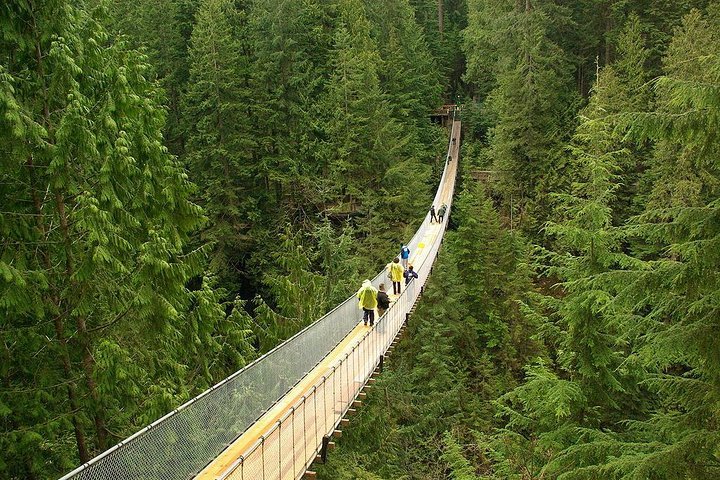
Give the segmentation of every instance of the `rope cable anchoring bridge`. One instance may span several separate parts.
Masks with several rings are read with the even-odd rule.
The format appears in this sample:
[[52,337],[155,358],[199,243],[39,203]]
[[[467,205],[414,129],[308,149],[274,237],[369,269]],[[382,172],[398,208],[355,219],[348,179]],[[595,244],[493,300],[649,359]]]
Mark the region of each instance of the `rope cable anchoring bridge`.
[[[134,480],[167,479],[298,480],[323,450],[323,444],[339,425],[398,333],[427,280],[444,234],[447,222],[431,223],[429,212],[408,245],[413,255],[411,261],[418,275],[401,293],[372,329],[361,324],[354,295],[350,297],[315,322],[242,369],[125,440],[64,476],[59,480]],[[444,169],[433,205],[452,204],[459,148],[460,121],[453,120]],[[376,288],[387,280],[381,271],[371,282]]]

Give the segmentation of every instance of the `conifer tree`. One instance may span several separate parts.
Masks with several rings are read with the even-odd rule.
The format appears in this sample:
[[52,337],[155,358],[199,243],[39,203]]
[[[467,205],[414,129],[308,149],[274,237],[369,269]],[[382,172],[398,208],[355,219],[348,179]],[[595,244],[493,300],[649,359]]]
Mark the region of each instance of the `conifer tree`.
[[325,166],[324,171],[329,173],[327,187],[335,195],[347,195],[350,204],[363,203],[377,187],[395,152],[393,139],[397,138],[395,121],[387,118],[388,104],[380,85],[378,71],[380,59],[377,47],[370,35],[370,26],[361,0],[343,0],[338,3],[339,24],[334,37],[334,44],[331,56],[332,71],[322,109],[325,120],[323,129],[326,137],[325,154],[321,159]]
[[450,431],[446,431],[443,437],[443,441],[445,449],[442,455],[442,459],[448,463],[451,471],[449,478],[453,480],[477,480],[478,478],[475,474],[474,468],[464,456],[461,447],[457,442]]
[[250,91],[248,84],[250,64],[245,37],[244,13],[237,9],[236,2],[229,0],[206,0],[200,5],[190,47],[190,85],[184,100],[187,120],[190,128],[187,144],[187,161],[194,181],[198,184],[202,203],[209,217],[209,223],[203,232],[202,240],[215,243],[211,260],[211,268],[220,275],[220,283],[231,291],[238,291],[237,278],[243,255],[249,248],[250,239],[247,234],[256,216],[259,198],[255,184],[257,170],[252,154],[254,143],[249,117]]
[[[586,461],[586,456],[572,447],[583,438],[598,438],[601,434],[593,428],[621,430],[619,420],[640,415],[644,412],[646,394],[637,386],[645,371],[631,368],[627,359],[630,347],[636,339],[625,331],[624,311],[618,311],[612,300],[620,286],[607,279],[607,275],[634,263],[622,251],[622,237],[613,223],[613,207],[620,182],[621,165],[629,164],[630,151],[623,147],[612,113],[617,107],[617,92],[622,88],[613,67],[606,67],[599,73],[589,105],[579,114],[580,122],[570,147],[572,158],[570,165],[576,176],[567,193],[556,194],[557,202],[553,221],[546,223],[546,233],[554,239],[548,274],[560,280],[563,293],[555,314],[545,320],[555,323],[556,338],[551,362],[538,361],[527,367],[526,382],[500,398],[500,413],[507,418],[510,433],[499,435],[490,448],[500,448],[501,457],[510,458],[510,465],[525,457],[523,449],[532,452],[527,462],[540,472],[567,473],[578,463]],[[508,463],[502,459],[497,466],[499,471],[507,471]],[[525,433],[532,432],[537,438],[537,445]],[[548,456],[544,460],[541,451],[547,448]]]
[[[606,110],[609,116],[608,120],[619,126],[619,118],[613,118],[613,114],[619,117],[628,113],[647,112],[650,108],[652,93],[649,80],[648,67],[650,52],[646,47],[641,22],[637,15],[631,14],[618,38],[616,58],[613,69],[618,81],[608,91],[608,99]],[[623,223],[631,216],[639,213],[646,200],[647,188],[642,179],[648,163],[648,147],[641,142],[631,142],[625,139],[616,139],[614,143],[627,149],[631,153],[620,158],[618,173],[621,177],[613,207],[613,224],[618,225]]]
[[[503,191],[520,199],[521,207],[532,206],[537,210],[535,221],[542,217],[548,206],[547,193],[556,189],[562,182],[561,173],[563,168],[560,147],[564,141],[563,135],[571,124],[571,107],[574,101],[571,72],[567,55],[554,40],[554,32],[570,22],[567,11],[552,4],[526,1],[513,5],[493,0],[471,3],[470,20],[483,22],[479,25],[470,24],[466,33],[466,55],[478,74],[482,72],[479,66],[486,63],[484,56],[487,50],[474,50],[474,43],[467,38],[478,38],[490,44],[494,52],[488,57],[495,60],[493,71],[497,82],[488,99],[495,122],[490,134],[491,153],[495,169],[502,173]],[[488,18],[492,18],[489,34],[478,30],[488,28],[484,25]]]
[[664,62],[666,74],[656,82],[657,110],[652,114],[635,116],[632,133],[657,141],[655,167],[659,173],[647,211],[630,224],[628,232],[641,238],[653,247],[635,268],[617,275],[616,281],[625,287],[619,291],[617,302],[633,313],[634,329],[644,335],[636,356],[653,372],[645,382],[659,398],[654,411],[648,420],[630,423],[632,435],[587,446],[594,451],[587,472],[612,472],[615,476],[636,477],[656,475],[662,478],[713,478],[720,474],[717,451],[720,435],[716,427],[717,401],[720,396],[717,355],[719,350],[716,320],[720,312],[717,300],[718,245],[720,218],[718,200],[718,165],[714,160],[720,150],[717,138],[720,104],[717,84],[720,77],[720,33],[717,28],[720,10],[713,5],[705,16],[697,11],[690,13],[676,32]]
[[[411,124],[419,129],[427,126],[426,117],[428,112],[436,108],[440,101],[441,86],[439,82],[440,76],[435,62],[430,52],[426,37],[415,19],[409,0],[385,0],[367,3],[368,15],[373,27],[380,54],[383,60],[382,67],[378,73],[384,90],[392,99],[391,107],[393,117],[406,124],[406,132]],[[415,145],[419,139],[414,139],[410,144]]]
[[607,285],[594,279],[605,272],[619,268],[629,261],[621,252],[621,238],[612,223],[612,211],[620,181],[621,166],[629,164],[630,151],[622,147],[609,114],[613,109],[613,96],[620,88],[618,79],[612,67],[605,67],[598,77],[590,103],[580,114],[581,123],[576,131],[571,148],[573,155],[572,170],[577,174],[569,193],[558,195],[559,203],[555,217],[559,220],[548,222],[546,232],[557,239],[556,251],[551,272],[562,281],[565,294],[560,310],[562,328],[566,331],[561,347],[563,354],[558,357],[561,365],[573,374],[574,379],[579,382],[590,403],[601,416],[621,407],[623,416],[632,412],[631,406],[618,400],[629,393],[631,397],[639,393],[634,389],[628,390],[635,379],[623,380],[618,373],[624,356],[620,347],[620,325],[614,317]]
[[197,8],[198,0],[109,0],[110,17],[107,28],[125,36],[132,47],[142,49],[148,56],[148,63],[152,65],[154,75],[164,90],[163,103],[167,108],[167,120],[164,129],[164,138],[170,152],[176,155],[184,154],[186,140],[184,116],[182,100],[188,86],[189,74],[188,47],[192,30],[192,24]]
[[280,267],[280,271],[268,278],[274,294],[283,315],[298,319],[302,326],[308,325],[322,315],[325,305],[321,299],[324,291],[322,277],[313,271],[311,262],[312,252],[307,251],[301,238],[301,233],[293,232],[288,227],[282,237],[282,248],[276,259],[277,263]]
[[315,255],[315,263],[319,271],[323,273],[325,286],[323,295],[325,308],[329,309],[343,301],[356,290],[357,285],[361,284],[361,279],[359,275],[359,259],[353,257],[353,228],[347,224],[340,232],[336,232],[331,223],[327,220],[314,230],[313,237],[317,244]]
[[249,25],[254,55],[251,83],[254,126],[257,142],[258,179],[263,181],[267,190],[260,207],[274,215],[289,215],[292,221],[305,220],[308,205],[320,205],[318,178],[328,173],[317,160],[321,127],[327,120],[322,114],[321,100],[328,78],[329,61],[335,9],[333,3],[301,0],[283,1],[254,1],[249,11]]

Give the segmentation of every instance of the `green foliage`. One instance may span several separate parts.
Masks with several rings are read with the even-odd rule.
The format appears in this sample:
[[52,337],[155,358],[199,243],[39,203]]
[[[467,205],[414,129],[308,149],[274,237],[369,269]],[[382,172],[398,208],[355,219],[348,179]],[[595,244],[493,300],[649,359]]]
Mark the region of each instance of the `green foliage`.
[[[470,23],[464,33],[466,54],[471,68],[466,75],[466,80],[480,85],[482,95],[487,97],[488,107],[495,122],[490,132],[490,146],[494,169],[499,171],[502,182],[500,189],[508,196],[512,194],[520,200],[524,215],[527,208],[534,210],[530,222],[546,214],[548,202],[547,194],[563,183],[564,167],[560,151],[564,136],[572,122],[571,111],[576,98],[570,86],[571,68],[567,55],[555,39],[558,31],[571,22],[566,8],[549,3],[510,4],[489,0],[470,3],[469,19]],[[491,72],[494,81],[487,80]]]
[[[664,62],[666,74],[655,82],[656,104],[650,114],[642,76],[643,50],[638,40],[636,20],[631,19],[621,41],[623,56],[616,68],[607,67],[602,71],[588,107],[584,111],[572,145],[578,177],[570,192],[559,196],[558,221],[549,223],[546,231],[556,237],[553,274],[564,281],[558,312],[562,341],[555,344],[558,365],[532,374],[523,385],[500,399],[501,413],[507,417],[509,432],[501,432],[488,441],[499,471],[514,471],[513,464],[528,458],[520,449],[533,449],[531,464],[543,475],[564,479],[619,478],[714,478],[718,473],[715,420],[717,392],[716,329],[711,319],[718,315],[714,301],[717,239],[717,167],[707,159],[717,156],[717,92],[718,64],[717,8],[711,8],[705,16],[699,12],[690,13],[676,32]],[[652,145],[651,170],[641,179],[652,187],[644,213],[627,221],[625,215],[613,216],[620,179],[631,178],[633,148],[619,135],[628,127],[631,139]],[[550,382],[552,393],[532,390]],[[612,225],[620,219],[622,228]]]
[[462,448],[453,437],[452,432],[446,431],[443,437],[443,441],[445,449],[441,458],[448,463],[450,470],[449,478],[453,480],[476,480],[480,477],[475,476],[475,470],[468,460],[463,456]]
[[12,452],[0,473],[13,479],[55,476],[128,435],[223,375],[210,362],[209,351],[236,360],[248,350],[246,338],[220,334],[226,318],[218,297],[205,280],[197,280],[198,289],[188,290],[190,280],[202,275],[204,248],[189,249],[189,235],[205,221],[199,207],[188,200],[194,186],[163,144],[164,113],[158,102],[158,88],[147,80],[146,58],[129,48],[121,39],[111,38],[103,26],[106,18],[102,9],[88,10],[63,2],[45,2],[41,5],[16,3],[2,9],[0,18],[5,32],[1,41],[0,170],[1,235],[0,328],[7,360],[2,369],[0,450]]
[[[186,140],[185,135],[186,122],[183,115],[182,98],[188,85],[189,73],[188,47],[193,26],[193,21],[199,2],[198,0],[111,0],[107,2],[110,15],[106,25],[108,29],[124,36],[133,48],[142,49],[147,55],[155,77],[164,91],[164,104],[167,108],[167,121],[163,129],[165,141],[172,154],[180,155],[184,153]],[[102,4],[102,0],[89,0],[90,2]]]
[[221,283],[233,292],[239,288],[234,281],[237,269],[251,242],[248,232],[252,221],[258,217],[259,200],[256,188],[249,188],[258,174],[251,152],[254,144],[247,107],[251,100],[251,92],[248,87],[249,61],[246,53],[245,22],[244,14],[236,9],[235,2],[223,0],[206,0],[200,5],[190,44],[190,83],[184,96],[185,118],[189,125],[186,161],[201,193],[200,200],[210,220],[201,235],[201,241],[214,243],[210,268],[220,276]]
[[380,59],[376,45],[370,35],[370,26],[362,4],[359,0],[344,0],[339,3],[339,25],[334,36],[334,45],[331,53],[332,71],[322,109],[326,121],[323,126],[328,145],[324,150],[330,155],[323,159],[327,175],[327,187],[334,196],[347,195],[350,203],[367,201],[371,191],[378,187],[382,172],[386,170],[398,147],[391,139],[396,138],[397,124],[384,115],[388,110],[386,97],[381,89],[378,74]]
[[320,135],[325,121],[321,104],[330,70],[329,58],[334,28],[335,6],[326,2],[298,0],[286,1],[274,1],[252,2],[248,10],[250,43],[248,47],[253,57],[250,82],[252,98],[248,99],[247,114],[253,114],[253,133],[257,146],[253,153],[259,165],[255,181],[260,183],[265,191],[254,196],[261,198],[259,207],[267,215],[284,217],[289,221],[307,221],[307,216],[313,213],[307,209],[323,201],[322,190],[317,184],[329,172],[322,168]]

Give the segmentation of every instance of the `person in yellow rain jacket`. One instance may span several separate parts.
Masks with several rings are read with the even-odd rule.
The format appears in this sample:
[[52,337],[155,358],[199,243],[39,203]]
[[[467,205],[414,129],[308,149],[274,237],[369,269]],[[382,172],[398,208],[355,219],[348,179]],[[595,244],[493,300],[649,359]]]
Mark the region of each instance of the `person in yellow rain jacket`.
[[359,301],[359,306],[363,311],[363,319],[364,325],[367,325],[369,320],[370,326],[374,326],[374,311],[377,306],[377,289],[373,287],[370,281],[366,279],[357,293],[357,297]]
[[400,294],[400,283],[403,277],[404,270],[400,262],[399,258],[395,257],[391,263],[387,265],[388,276],[393,284],[393,294]]

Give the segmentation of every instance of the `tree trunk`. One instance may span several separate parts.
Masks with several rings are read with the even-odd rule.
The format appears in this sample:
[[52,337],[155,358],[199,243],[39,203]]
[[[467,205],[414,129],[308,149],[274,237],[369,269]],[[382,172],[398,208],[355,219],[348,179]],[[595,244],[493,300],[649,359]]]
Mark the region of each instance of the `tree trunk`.
[[[531,85],[533,81],[532,79],[533,65],[533,59],[530,46],[531,42],[529,37],[530,19],[526,18],[526,30],[525,34],[527,51],[526,52],[526,63],[528,74],[528,78]],[[525,0],[525,14],[527,18],[528,17],[533,8],[530,0]]]
[[614,28],[614,22],[612,8],[613,0],[608,0],[602,3],[603,27],[603,35],[604,49],[600,52],[602,56],[603,66],[609,65],[612,61],[612,48],[611,33]]
[[[72,420],[79,457],[82,463],[89,461],[90,457],[86,442],[86,435],[78,417],[79,408],[78,397],[75,384],[73,380],[73,371],[68,347],[64,332],[63,310],[60,297],[54,284],[51,288],[54,292],[51,300],[56,310],[53,322],[59,347],[63,372],[68,382],[67,388]],[[35,35],[35,53],[37,65],[37,72],[42,82],[43,98],[43,122],[45,127],[49,132],[50,122],[50,112],[48,100],[47,82],[44,70],[41,42],[38,29],[33,16],[33,28]],[[47,232],[43,219],[42,208],[42,203],[37,193],[33,160],[31,155],[27,163],[29,170],[30,184],[38,225],[42,238],[46,238]],[[49,254],[44,247],[39,250],[46,270],[51,276],[52,264]]]
[[[76,317],[76,327],[78,331],[78,337],[82,351],[83,363],[87,386],[93,401],[93,415],[97,436],[97,446],[102,451],[107,450],[107,431],[104,418],[104,411],[94,378],[94,360],[89,335],[84,316],[80,315]],[[72,241],[70,237],[64,198],[60,192],[55,192],[55,202],[60,221],[61,230],[65,246],[66,262],[66,277],[71,280],[74,275],[74,263],[72,249]],[[74,290],[78,290],[79,286],[74,281],[70,280]]]
[[[83,352],[83,365],[86,375],[86,382],[92,397],[94,404],[93,414],[97,432],[98,448],[104,451],[107,447],[107,432],[105,425],[103,412],[93,375],[94,362],[91,352],[89,338],[84,317],[77,317],[76,322],[79,338]],[[61,229],[65,245],[66,263],[66,277],[71,283],[74,272],[72,249],[72,242],[69,235],[68,225],[63,196],[60,192],[55,192],[56,207],[61,223]],[[40,40],[36,35],[35,50],[38,74],[43,83],[43,122],[44,126],[52,139],[52,127],[50,119],[50,108]],[[63,331],[64,323],[62,318],[59,294],[57,300],[58,310],[57,319],[60,323],[56,325],[56,333],[67,358],[67,369],[64,365],[69,381],[72,377],[72,372],[67,344]],[[84,434],[80,440],[76,432],[81,459],[89,456],[85,445]],[[76,392],[72,392],[71,406],[74,412],[78,411],[77,398]],[[51,263],[48,257],[46,269]],[[36,32],[38,31],[36,25],[32,24]],[[42,205],[36,204],[36,209]]]

